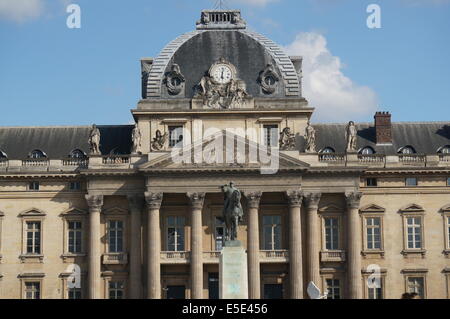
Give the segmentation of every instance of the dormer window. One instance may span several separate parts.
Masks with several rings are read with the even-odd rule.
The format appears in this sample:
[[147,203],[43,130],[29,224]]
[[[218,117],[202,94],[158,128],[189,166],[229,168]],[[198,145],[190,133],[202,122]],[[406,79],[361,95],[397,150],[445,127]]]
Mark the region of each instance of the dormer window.
[[329,147],[325,147],[320,153],[326,154],[335,153],[335,150],[333,148]]
[[402,148],[397,152],[400,154],[407,154],[405,155],[411,154],[415,154],[416,152],[416,150],[411,146],[406,146]]
[[82,151],[78,149],[74,150],[69,154],[69,156],[70,158],[75,159],[82,159],[86,158],[86,154]]
[[445,146],[439,149],[438,152],[440,154],[450,154],[450,146],[448,145],[446,146]]
[[29,154],[29,158],[32,159],[42,159],[47,158],[47,156],[43,151],[39,150],[34,150]]
[[375,150],[371,147],[367,146],[369,147],[364,147],[364,148],[360,150],[359,154],[364,155],[371,155],[375,154]]

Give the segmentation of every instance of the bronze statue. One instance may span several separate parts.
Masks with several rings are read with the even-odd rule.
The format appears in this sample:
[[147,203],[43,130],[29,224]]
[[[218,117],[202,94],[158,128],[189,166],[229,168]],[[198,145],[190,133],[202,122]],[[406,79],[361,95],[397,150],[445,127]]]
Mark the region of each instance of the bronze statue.
[[100,140],[101,138],[99,129],[97,128],[95,124],[92,127],[89,138],[90,150],[90,154],[93,155],[101,155],[100,148]]
[[237,231],[239,224],[243,219],[243,210],[240,202],[241,196],[241,192],[235,187],[233,182],[229,182],[231,184],[222,186],[221,188],[224,194],[224,199],[223,218],[225,222],[225,228],[226,226],[225,235],[225,241],[233,241],[237,239]]

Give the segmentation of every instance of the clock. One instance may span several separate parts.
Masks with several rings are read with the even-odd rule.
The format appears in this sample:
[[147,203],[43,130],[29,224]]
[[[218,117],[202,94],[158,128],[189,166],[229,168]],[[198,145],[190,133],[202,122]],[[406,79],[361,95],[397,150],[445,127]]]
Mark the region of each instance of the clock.
[[232,67],[226,64],[217,64],[212,67],[210,71],[210,75],[214,81],[215,82],[219,84],[228,84],[233,79],[234,75],[234,73]]

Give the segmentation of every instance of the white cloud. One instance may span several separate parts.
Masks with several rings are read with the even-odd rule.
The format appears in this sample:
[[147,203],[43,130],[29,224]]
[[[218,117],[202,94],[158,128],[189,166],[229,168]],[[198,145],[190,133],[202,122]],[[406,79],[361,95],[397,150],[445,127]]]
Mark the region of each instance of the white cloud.
[[24,22],[31,19],[34,19],[42,15],[44,10],[44,0],[0,0],[0,19],[4,19],[13,21],[18,22]]
[[435,5],[450,4],[450,0],[401,0],[405,3],[409,5]]
[[295,40],[285,48],[288,54],[293,55],[303,56],[303,94],[309,101],[311,106],[316,108],[315,117],[322,121],[342,121],[357,120],[373,114],[377,108],[377,97],[375,92],[371,88],[359,85],[343,74],[343,65],[339,57],[333,56],[327,46],[327,40],[322,34],[314,32],[302,32],[296,36]]
[[240,4],[252,6],[256,6],[263,7],[270,3],[278,2],[280,0],[230,0],[230,3],[236,4]]

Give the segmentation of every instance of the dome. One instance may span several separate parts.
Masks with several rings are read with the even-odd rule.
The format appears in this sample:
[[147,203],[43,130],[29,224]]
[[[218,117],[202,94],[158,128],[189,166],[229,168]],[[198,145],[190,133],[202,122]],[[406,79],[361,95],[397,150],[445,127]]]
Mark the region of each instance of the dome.
[[245,84],[247,94],[254,98],[268,97],[275,98],[284,98],[288,97],[301,98],[301,57],[288,57],[279,45],[262,35],[247,29],[245,21],[241,18],[240,11],[234,10],[207,11],[202,11],[202,18],[197,24],[197,30],[182,35],[168,44],[154,60],[148,61],[148,70],[143,83],[143,97],[149,99],[186,98],[191,99],[195,97],[199,84],[215,63],[228,63],[238,79]]

